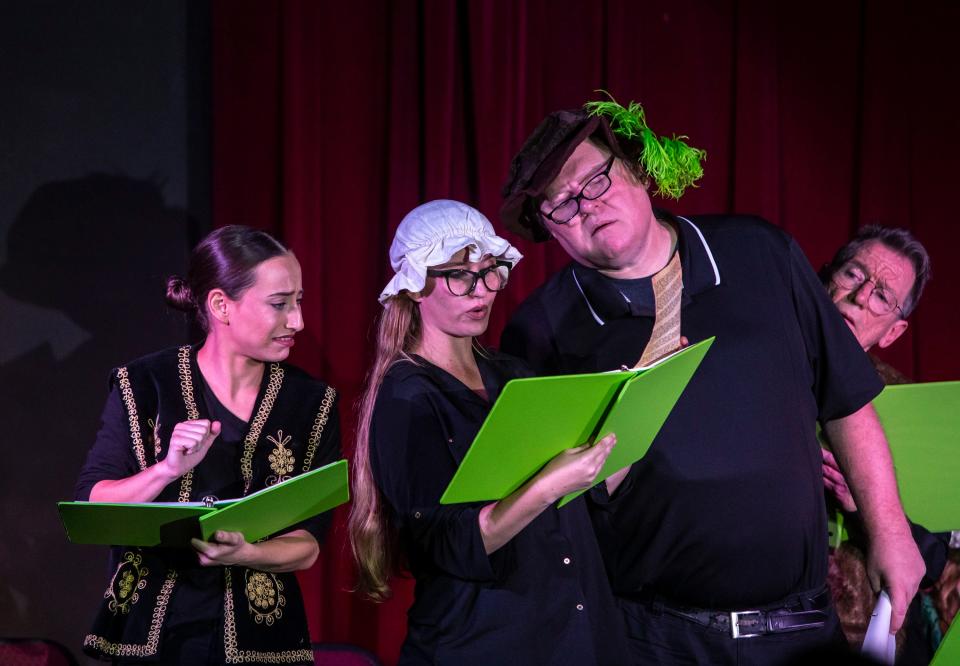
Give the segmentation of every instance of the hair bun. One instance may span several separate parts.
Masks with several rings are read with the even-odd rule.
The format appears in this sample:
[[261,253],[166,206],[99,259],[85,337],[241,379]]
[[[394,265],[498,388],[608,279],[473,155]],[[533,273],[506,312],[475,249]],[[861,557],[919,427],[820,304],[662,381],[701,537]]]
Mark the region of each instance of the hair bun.
[[167,286],[165,299],[167,304],[176,309],[187,312],[192,312],[196,311],[197,307],[192,291],[188,283],[180,276],[172,275],[167,280]]

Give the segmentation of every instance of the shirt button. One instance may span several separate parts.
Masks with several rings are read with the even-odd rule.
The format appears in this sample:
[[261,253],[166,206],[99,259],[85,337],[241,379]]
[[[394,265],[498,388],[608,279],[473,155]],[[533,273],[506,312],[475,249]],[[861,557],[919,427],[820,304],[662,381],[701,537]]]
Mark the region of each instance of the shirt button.
[[564,565],[568,565],[571,563],[571,559],[569,557],[565,557],[564,559],[563,557],[563,563]]
[[415,512],[414,516],[416,519],[420,519],[422,515],[421,512],[417,511],[418,512]]
[[448,438],[448,443],[453,443],[453,438]]
[[576,608],[579,611],[583,611],[584,607],[584,605],[582,604],[578,604],[577,603]]

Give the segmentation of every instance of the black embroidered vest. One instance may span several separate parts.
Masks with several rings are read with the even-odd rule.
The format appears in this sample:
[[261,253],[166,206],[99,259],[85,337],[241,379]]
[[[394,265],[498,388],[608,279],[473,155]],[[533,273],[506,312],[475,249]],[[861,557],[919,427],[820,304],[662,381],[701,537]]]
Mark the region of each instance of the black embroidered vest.
[[[340,458],[335,390],[293,366],[273,362],[267,366],[243,443],[239,466],[245,495]],[[129,547],[119,549],[119,561],[90,634],[84,640],[84,650],[93,656],[152,661],[160,657],[166,619],[177,602],[178,577],[196,566],[193,551]],[[222,608],[219,626],[224,663],[314,663],[299,586],[293,573],[276,574],[234,566],[221,567]],[[140,471],[163,459],[174,425],[186,420],[210,417],[202,395],[195,348],[185,346],[161,351],[114,370],[112,381],[120,393],[128,421],[130,443]],[[201,501],[206,493],[203,460],[197,467],[166,487],[154,501]]]

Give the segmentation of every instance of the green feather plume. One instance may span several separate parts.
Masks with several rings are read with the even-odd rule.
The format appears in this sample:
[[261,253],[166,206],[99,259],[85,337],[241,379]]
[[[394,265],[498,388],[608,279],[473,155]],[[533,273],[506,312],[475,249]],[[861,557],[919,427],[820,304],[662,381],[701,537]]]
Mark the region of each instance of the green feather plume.
[[641,140],[643,148],[640,161],[646,173],[653,179],[657,187],[656,194],[676,199],[680,198],[684,191],[703,176],[701,161],[706,159],[706,151],[692,147],[685,143],[686,136],[658,137],[647,125],[644,111],[640,104],[632,101],[625,108],[614,100],[607,92],[610,101],[593,101],[584,105],[590,115],[607,117],[611,130],[618,136],[628,140]]

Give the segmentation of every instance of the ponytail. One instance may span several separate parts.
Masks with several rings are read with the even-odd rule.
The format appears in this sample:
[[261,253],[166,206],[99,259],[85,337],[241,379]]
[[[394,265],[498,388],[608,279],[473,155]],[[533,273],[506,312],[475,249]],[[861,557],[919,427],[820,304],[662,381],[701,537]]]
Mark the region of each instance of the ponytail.
[[353,499],[348,525],[351,548],[359,569],[358,590],[377,601],[383,601],[390,596],[389,579],[397,570],[398,552],[395,535],[388,521],[382,497],[373,479],[369,445],[372,416],[379,390],[389,369],[398,359],[409,358],[408,354],[418,343],[420,335],[420,323],[418,305],[403,293],[392,297],[386,301],[377,323],[377,340],[375,361],[367,376],[365,389],[359,401],[359,416],[356,435],[352,485]]

